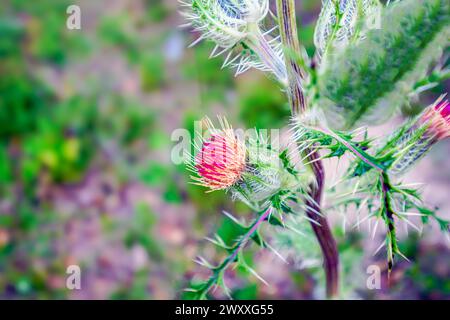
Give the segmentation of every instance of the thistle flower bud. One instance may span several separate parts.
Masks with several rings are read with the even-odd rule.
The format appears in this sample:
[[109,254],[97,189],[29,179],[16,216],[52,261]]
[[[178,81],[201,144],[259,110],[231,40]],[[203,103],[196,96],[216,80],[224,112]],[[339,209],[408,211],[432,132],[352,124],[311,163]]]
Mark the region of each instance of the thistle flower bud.
[[185,6],[191,8],[190,12],[183,14],[197,30],[203,33],[202,38],[207,38],[212,40],[220,46],[225,48],[234,46],[246,37],[250,31],[251,25],[257,24],[264,19],[268,12],[268,0],[193,0],[190,2],[180,2]]
[[419,119],[419,121],[423,123],[423,125],[427,126],[427,133],[433,140],[438,141],[450,137],[450,103],[446,100],[440,100],[433,105],[427,108]]
[[[228,66],[237,67],[236,75],[242,73],[251,68],[272,72],[279,81],[283,84],[287,82],[286,72],[282,56],[282,52],[278,37],[268,40],[264,38],[276,28],[265,32],[261,31],[260,24],[266,17],[269,11],[269,0],[188,0],[184,1],[180,0],[182,6],[187,7],[186,11],[181,12],[189,22],[186,26],[192,26],[194,30],[200,32],[201,36],[190,45],[192,46],[204,39],[212,40],[216,45],[210,57],[215,57],[230,50],[225,60],[223,67]],[[243,50],[233,58],[232,51],[238,44],[242,44]]]
[[[343,47],[347,45],[350,40],[356,37],[362,38],[363,34],[364,28],[368,29],[376,27],[376,20],[379,16],[382,7],[378,0],[322,0],[322,9],[315,29],[314,38],[314,43],[317,49],[317,55],[320,57],[325,53],[329,47]],[[363,20],[366,25],[361,25]],[[339,9],[339,15],[336,13]],[[338,28],[335,27],[338,23]],[[337,16],[339,16],[339,21]]]
[[222,130],[215,129],[210,120],[206,118],[205,122],[211,134],[208,138],[202,140],[201,144],[190,168],[196,175],[191,177],[195,184],[207,187],[209,191],[224,190],[231,193],[233,199],[238,199],[249,205],[250,207],[260,209],[267,206],[269,198],[284,188],[288,190],[299,184],[292,174],[286,171],[281,160],[278,151],[273,149],[267,141],[256,134],[256,138],[251,138],[245,143],[236,135],[225,119],[220,119]]
[[429,106],[414,120],[402,128],[394,136],[387,144],[395,147],[394,159],[395,160],[390,169],[391,173],[399,175],[404,173],[422,158],[431,148],[435,144],[439,141],[450,137],[450,103],[442,97],[433,104]]

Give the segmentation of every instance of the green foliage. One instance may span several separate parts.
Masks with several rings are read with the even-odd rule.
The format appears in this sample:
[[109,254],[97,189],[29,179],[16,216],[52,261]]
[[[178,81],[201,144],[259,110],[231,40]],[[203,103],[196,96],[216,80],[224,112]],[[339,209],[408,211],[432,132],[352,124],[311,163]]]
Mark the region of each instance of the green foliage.
[[[93,141],[90,135],[95,113],[89,100],[75,98],[55,106],[51,109],[46,111],[48,113],[47,117],[39,117],[37,120],[37,128],[34,134],[26,137],[23,142],[23,158],[22,162],[23,178],[28,182],[35,181],[42,170],[48,171],[55,182],[72,182],[80,179],[93,154]],[[74,110],[77,110],[78,119],[72,116]]]
[[409,257],[411,257],[412,263],[408,265],[405,274],[408,280],[398,286],[405,290],[411,291],[412,286],[419,292],[421,299],[444,299],[450,295],[450,280],[447,276],[450,264],[450,258],[446,251],[445,245],[441,244],[437,246],[429,246],[420,243],[420,238],[417,234],[413,234],[399,244],[403,250],[407,252]]
[[[96,127],[91,128],[93,134],[97,130],[96,134],[101,138],[109,140],[113,139],[117,140],[120,145],[125,146],[131,145],[138,140],[150,136],[154,133],[156,117],[155,113],[147,106],[140,103],[133,99],[128,99],[114,94],[105,99],[104,104],[97,107],[98,102],[86,100],[86,112],[92,113],[92,125]],[[90,122],[90,115],[86,114],[84,121],[82,117],[80,121]]]
[[9,75],[0,78],[0,140],[4,140],[12,136],[19,136],[32,131],[36,128],[36,120],[43,114],[45,114],[45,110],[54,100],[52,91],[44,84],[26,71],[23,61],[14,57],[0,60],[0,73]]
[[150,21],[155,22],[160,22],[164,20],[168,15],[169,11],[165,4],[163,0],[147,0],[145,1],[147,8],[147,15]]
[[148,297],[148,274],[149,270],[144,269],[134,272],[131,284],[127,287],[125,286],[121,287],[115,292],[111,295],[110,299],[117,300],[146,300]]
[[[10,4],[7,8],[13,13],[27,16],[25,27],[27,33],[28,43],[27,50],[37,59],[61,65],[65,63],[69,55],[74,52],[80,53],[87,50],[86,44],[82,36],[75,32],[71,32],[65,27],[67,15],[66,10],[70,3],[68,0],[59,1],[47,0],[31,3],[25,0],[12,0]],[[69,54],[67,47],[72,48]]]
[[0,18],[0,32],[2,36],[0,40],[0,58],[8,57],[14,55],[19,55],[21,51],[21,44],[23,40],[25,33],[24,27],[20,23],[18,20],[9,18]]
[[12,167],[10,162],[9,161],[9,154],[7,146],[5,143],[0,143],[0,181],[2,181],[5,183],[11,182],[12,176]]
[[240,100],[239,116],[242,120],[247,128],[252,128],[254,127],[258,129],[275,128],[281,128],[287,121],[290,114],[288,105],[284,96],[280,91],[278,86],[267,78],[261,78],[257,81],[253,81],[249,84],[243,84],[240,90]]
[[167,177],[170,173],[170,169],[168,166],[158,163],[150,163],[148,167],[143,169],[140,175],[141,181],[150,186],[156,186],[161,185],[166,181]]
[[[12,220],[8,221],[5,219],[0,219],[0,229],[9,230],[12,236],[9,243],[3,247],[0,246],[0,263],[2,274],[7,276],[0,278],[0,292],[3,298],[11,294],[25,298],[47,298],[52,297],[61,299],[65,297],[65,289],[59,288],[52,289],[49,280],[52,277],[64,273],[62,262],[58,260],[55,252],[55,248],[52,244],[53,238],[61,236],[61,225],[56,213],[49,210],[43,210],[36,214],[36,207],[22,203],[18,209],[17,214]],[[40,266],[32,262],[37,260],[40,261]]]
[[124,241],[128,248],[136,244],[142,246],[146,250],[148,254],[152,259],[159,260],[163,259],[163,248],[157,239],[153,236],[155,225],[157,221],[156,215],[145,204],[141,204],[136,206],[133,217],[131,221],[131,227],[128,231],[126,235]]
[[305,48],[309,56],[313,55],[315,49],[313,41],[314,27],[314,23],[312,23],[307,25],[301,26],[303,27],[298,30],[298,36],[300,40],[300,41]]
[[166,188],[163,194],[163,198],[166,202],[171,203],[179,204],[182,203],[182,197],[180,193],[180,190],[177,184],[173,181],[169,181],[166,186]]
[[138,38],[134,34],[132,28],[129,23],[130,19],[126,12],[118,15],[112,16],[107,16],[103,17],[99,24],[97,31],[99,38],[107,44],[117,47],[121,49],[126,53],[127,57],[130,62],[134,62],[138,61],[139,55],[139,42]]
[[319,90],[321,97],[316,104],[324,109],[330,123],[337,127],[350,128],[357,124],[367,121],[375,122],[386,118],[405,101],[405,94],[411,92],[416,82],[421,79],[429,64],[442,53],[442,49],[448,45],[450,6],[447,0],[405,0],[391,5],[384,10],[381,29],[367,31],[367,38],[355,44],[351,44],[341,52],[328,57],[319,78]]
[[65,25],[65,17],[64,13],[68,3],[60,2],[56,5],[51,1],[44,1],[38,5],[26,3],[28,1],[16,0],[6,7],[6,11],[15,14],[26,14],[29,18],[26,23],[22,20],[0,16],[0,32],[2,36],[0,43],[0,73],[9,75],[0,79],[0,139],[5,139],[12,136],[18,136],[34,131],[36,127],[38,118],[47,116],[55,101],[54,94],[43,81],[30,72],[29,63],[29,57],[38,61],[48,61],[60,64],[65,61],[68,46],[73,50],[77,48],[76,43],[72,41],[78,38],[66,34],[67,29],[60,27]]
[[194,57],[182,65],[182,74],[188,79],[196,80],[203,85],[207,86],[210,89],[208,95],[217,98],[218,92],[223,93],[223,89],[233,85],[232,76],[231,72],[227,69],[224,69],[219,72],[223,63],[223,58],[217,58],[209,59],[212,48],[211,44],[207,43],[200,43],[192,53]]
[[189,184],[190,178],[188,174],[186,174],[185,179],[187,183],[186,188],[186,192],[190,200],[195,206],[200,216],[209,215],[211,214],[211,208],[223,208],[227,206],[229,201],[228,200],[229,198],[225,192],[218,191],[210,193],[206,198],[205,195],[205,189],[202,187],[193,184]]
[[88,141],[81,141],[80,138],[73,136],[64,136],[64,133],[53,127],[47,127],[41,130],[38,134],[27,140],[24,145],[24,171],[25,179],[32,182],[38,175],[41,170],[48,170],[51,174],[52,178],[57,182],[71,182],[79,180],[89,162],[92,148],[89,148]]
[[255,284],[251,284],[247,286],[236,290],[234,290],[231,294],[232,298],[235,300],[254,300],[258,298],[257,294],[258,292],[258,286]]
[[144,91],[152,91],[159,88],[164,84],[165,80],[165,65],[164,57],[159,53],[150,53],[142,58],[140,69],[142,87]]

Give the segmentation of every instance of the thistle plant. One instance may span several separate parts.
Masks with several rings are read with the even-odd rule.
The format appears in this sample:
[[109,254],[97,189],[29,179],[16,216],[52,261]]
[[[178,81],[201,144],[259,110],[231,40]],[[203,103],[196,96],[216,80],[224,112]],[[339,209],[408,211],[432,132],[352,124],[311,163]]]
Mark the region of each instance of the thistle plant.
[[[369,220],[375,221],[374,234],[379,226],[384,226],[385,239],[377,251],[385,248],[389,275],[398,257],[406,258],[399,249],[397,235],[398,224],[403,223],[420,231],[420,227],[410,220],[412,216],[419,216],[423,225],[435,220],[444,233],[449,234],[449,223],[438,216],[435,210],[426,206],[419,190],[402,182],[403,175],[422,159],[435,144],[450,137],[450,105],[445,95],[384,137],[370,137],[366,126],[386,122],[389,117],[420,94],[448,77],[449,72],[443,53],[450,43],[450,3],[446,0],[412,0],[392,1],[385,5],[376,0],[323,0],[314,36],[316,52],[312,58],[307,55],[298,38],[294,0],[276,0],[276,16],[270,12],[267,0],[194,0],[183,3],[183,12],[192,27],[202,35],[195,42],[205,39],[217,44],[212,55],[229,52],[224,64],[237,67],[237,74],[253,67],[269,73],[280,83],[292,109],[292,121],[285,125],[290,128],[290,139],[284,148],[276,148],[255,130],[249,139],[240,138],[225,119],[219,117],[220,128],[216,129],[208,118],[204,119],[210,134],[197,145],[188,167],[193,173],[192,180],[210,191],[225,190],[234,200],[243,202],[256,213],[254,220],[247,225],[227,212],[241,236],[230,245],[217,235],[207,239],[228,253],[227,257],[217,266],[200,257],[195,261],[211,270],[211,276],[205,282],[188,289],[198,298],[207,298],[211,289],[219,285],[228,294],[224,273],[229,267],[240,266],[265,282],[244,259],[243,251],[249,242],[253,242],[283,258],[261,233],[263,223],[288,230],[293,237],[299,237],[301,233],[288,217],[303,217],[310,222],[312,232],[321,249],[328,298],[339,297],[339,254],[327,217],[333,211],[357,211],[358,217],[357,226]],[[335,185],[326,186],[323,161],[336,161],[344,156],[350,162]],[[279,24],[267,32],[262,31],[262,27],[271,23]],[[321,201],[325,195],[331,205],[324,208]]]

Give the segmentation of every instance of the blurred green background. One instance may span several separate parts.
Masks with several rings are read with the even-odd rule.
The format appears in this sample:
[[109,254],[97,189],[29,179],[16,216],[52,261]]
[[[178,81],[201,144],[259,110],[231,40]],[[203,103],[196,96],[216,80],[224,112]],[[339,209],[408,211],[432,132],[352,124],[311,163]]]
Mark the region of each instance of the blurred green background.
[[[231,223],[221,212],[226,210],[239,217],[250,219],[252,213],[242,204],[232,202],[223,192],[205,194],[205,190],[188,183],[189,175],[184,166],[171,163],[171,133],[179,127],[193,131],[193,120],[224,113],[236,127],[282,128],[289,120],[289,109],[283,94],[275,83],[256,70],[234,79],[232,70],[219,70],[224,58],[208,59],[213,44],[203,43],[189,50],[185,47],[198,36],[176,27],[183,23],[174,0],[39,0],[2,0],[0,6],[0,298],[5,299],[159,299],[190,298],[182,289],[209,274],[191,261],[199,254],[217,262],[223,255],[202,238],[217,231],[227,242],[238,236]],[[343,260],[344,290],[349,297],[372,298],[408,298],[415,299],[450,298],[450,259],[448,241],[432,230],[426,239],[412,235],[401,244],[411,262],[399,261],[394,271],[392,288],[372,291],[365,287],[365,268],[370,264],[385,265],[383,253],[373,257],[365,233],[352,230],[344,235],[338,215],[335,225]],[[296,263],[286,264],[274,258],[272,252],[259,252],[250,245],[247,259],[271,285],[267,286],[242,270],[229,271],[226,278],[235,299],[310,299],[321,295],[320,266],[305,268]],[[450,177],[449,144],[440,144],[421,166],[419,181],[429,183],[430,202],[443,207],[443,214],[448,216],[450,205],[448,198]],[[297,1],[301,28],[299,36],[311,54],[314,50],[312,40],[314,23],[320,9],[320,0]],[[73,264],[81,266],[81,290],[67,290],[66,285],[66,268]],[[68,30],[66,9],[71,3],[81,6],[81,30]],[[292,250],[298,250],[307,257],[301,238],[298,244],[286,245]],[[222,293],[218,289],[211,297],[222,298]],[[430,97],[446,90],[442,85]],[[317,250],[315,243],[308,245],[312,251]]]

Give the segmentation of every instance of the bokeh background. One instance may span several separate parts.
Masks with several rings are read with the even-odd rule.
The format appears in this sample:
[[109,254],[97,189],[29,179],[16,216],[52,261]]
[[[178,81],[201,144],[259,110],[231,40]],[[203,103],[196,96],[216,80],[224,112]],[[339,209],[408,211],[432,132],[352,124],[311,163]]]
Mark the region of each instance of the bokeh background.
[[[170,158],[172,132],[179,127],[193,131],[193,121],[223,113],[236,127],[282,128],[289,119],[289,109],[284,96],[275,83],[257,71],[250,71],[235,79],[231,70],[220,70],[223,58],[207,60],[213,44],[203,43],[189,50],[186,46],[198,36],[176,26],[183,24],[175,0],[39,0],[2,0],[0,4],[0,299],[161,299],[190,298],[183,290],[192,282],[209,275],[192,261],[198,254],[216,262],[224,255],[202,238],[217,232],[228,242],[237,236],[234,226],[221,212],[225,210],[248,221],[253,215],[244,205],[232,202],[223,192],[205,194],[205,190],[189,183],[189,174],[183,165],[174,165]],[[343,223],[342,214],[329,212],[343,259],[343,292],[349,297],[368,299],[450,299],[450,265],[449,242],[434,226],[426,228],[422,237],[410,230],[408,237],[401,235],[401,249],[411,261],[399,261],[394,268],[391,289],[369,290],[365,287],[367,265],[374,264],[385,270],[384,252],[373,256],[375,242],[380,243],[382,236],[377,234],[373,241],[365,229],[357,230]],[[270,283],[268,287],[241,269],[227,272],[227,281],[234,299],[310,299],[323,297],[320,266],[313,258],[318,249],[315,243],[299,239],[286,254],[303,258],[288,265],[275,258],[272,252],[260,252],[251,245],[246,251],[247,261]],[[408,180],[426,183],[423,192],[428,203],[440,207],[442,217],[450,218],[450,182],[449,143],[443,142],[407,176]],[[320,0],[297,1],[301,40],[311,54],[314,24],[320,8]],[[417,112],[428,102],[448,89],[448,83],[436,88],[407,108],[387,126],[372,129],[375,134],[389,131],[406,116]],[[82,30],[67,30],[66,25],[66,9],[71,3],[81,6]],[[66,267],[73,264],[80,265],[82,290],[67,290],[66,285]],[[223,298],[221,291],[217,289],[211,297]],[[268,229],[268,238],[275,237]]]

